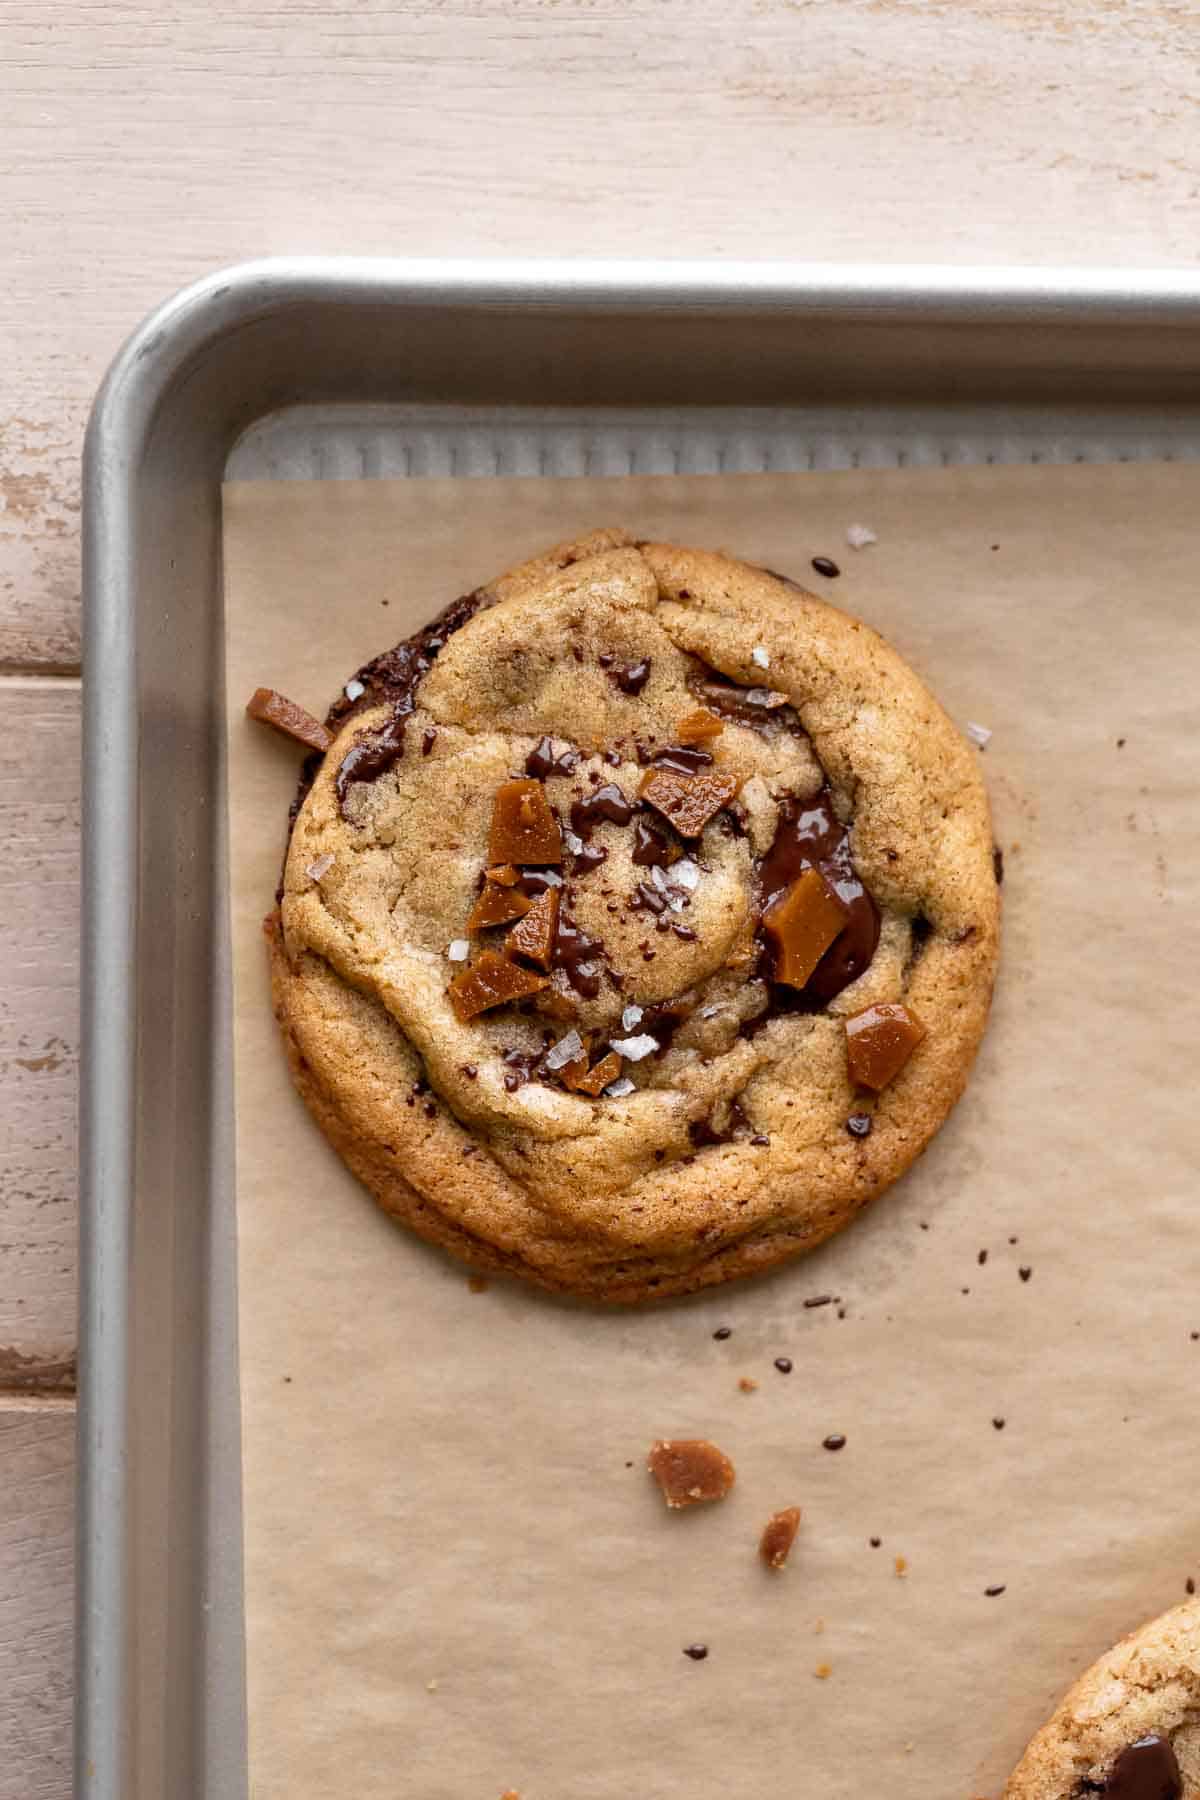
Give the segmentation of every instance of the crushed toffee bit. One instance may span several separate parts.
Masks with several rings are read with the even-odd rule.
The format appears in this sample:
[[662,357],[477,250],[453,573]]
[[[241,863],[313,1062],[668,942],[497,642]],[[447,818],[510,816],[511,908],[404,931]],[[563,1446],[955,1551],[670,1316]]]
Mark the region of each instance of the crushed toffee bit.
[[828,1451],[835,1452],[842,1450],[846,1446],[847,1438],[843,1433],[833,1433],[825,1437],[822,1441],[822,1447]]
[[[841,823],[834,808],[832,792],[827,785],[808,801],[786,796],[781,803],[776,835],[759,868],[760,904],[764,912],[807,870],[816,867],[847,910],[844,928],[820,962],[805,989],[805,998],[826,1004],[867,969],[877,947],[881,921],[877,907],[854,869],[850,846],[850,827]],[[765,946],[769,966],[771,945],[768,939]]]
[[792,1359],[786,1356],[779,1356],[774,1359],[773,1365],[778,1372],[785,1375],[790,1374],[793,1370],[793,1364]]
[[823,1681],[829,1679],[832,1674],[832,1668],[830,1664],[825,1661],[815,1666],[814,1673],[815,1678]]
[[840,575],[840,568],[830,557],[819,555],[811,558],[811,565],[815,572],[827,578],[834,578]]
[[500,864],[485,869],[485,880],[506,887],[515,886],[521,880],[519,871],[512,864]]
[[449,990],[451,1004],[460,1023],[465,1023],[478,1014],[495,1007],[536,993],[548,985],[547,979],[528,970],[504,956],[486,949],[475,961],[453,978]]
[[687,714],[676,726],[675,733],[678,743],[684,747],[706,744],[724,731],[723,721],[712,710],[702,707]]
[[709,1650],[707,1645],[702,1643],[694,1643],[684,1647],[683,1654],[693,1661],[701,1661],[707,1658]]
[[329,729],[304,709],[275,690],[267,687],[258,687],[245,707],[248,718],[268,725],[284,736],[322,754],[327,751],[333,741],[333,734]]
[[699,837],[708,822],[736,796],[741,784],[735,776],[714,771],[689,774],[677,772],[667,766],[652,766],[643,777],[638,791],[642,799],[665,817],[684,838]]
[[712,1334],[713,1338],[718,1341],[724,1341],[728,1339],[732,1336],[732,1327],[726,1325],[722,1325],[714,1330]]
[[621,1071],[621,1057],[610,1050],[592,1066],[584,1075],[573,1082],[574,1090],[596,1098],[605,1090],[616,1084]]
[[475,903],[467,920],[467,931],[474,932],[518,920],[530,912],[534,903],[516,886],[505,886],[490,880],[485,880],[485,884]]
[[845,1019],[847,1055],[850,1078],[859,1086],[879,1092],[898,1075],[927,1034],[924,1025],[901,1002],[882,1002],[867,1007]]
[[785,1567],[798,1530],[801,1518],[801,1509],[795,1505],[774,1513],[769,1519],[761,1535],[759,1549],[760,1555],[765,1564],[773,1570],[781,1570]]
[[738,1385],[739,1390],[744,1393],[751,1393],[757,1391],[759,1385],[758,1382],[751,1378],[744,1376],[739,1378]]
[[527,910],[508,934],[505,944],[506,954],[523,956],[545,969],[550,968],[556,941],[560,900],[560,890],[551,887],[546,889],[532,904],[527,903]]
[[677,1510],[701,1503],[719,1501],[727,1495],[735,1481],[734,1465],[718,1447],[707,1440],[656,1440],[652,1445],[648,1457],[647,1467],[658,1483],[668,1509]]
[[894,1572],[897,1578],[905,1578],[909,1569],[908,1559],[902,1555],[897,1555],[894,1559]]
[[614,666],[609,673],[610,678],[622,693],[632,696],[639,695],[649,679],[652,664],[650,658],[645,658],[633,663]]
[[1029,1282],[1033,1271],[1031,1266],[1020,1266],[1018,1270],[1019,1277],[1022,1282]]
[[872,1116],[868,1113],[855,1113],[848,1116],[846,1123],[846,1129],[852,1137],[861,1140],[869,1135],[872,1127]]
[[558,865],[562,859],[562,843],[560,827],[540,782],[533,779],[517,778],[503,783],[496,789],[488,845],[489,863],[527,865]]
[[796,989],[803,989],[811,978],[823,956],[843,930],[848,920],[848,909],[829,885],[818,868],[810,867],[764,910],[762,925],[773,947],[773,976],[776,981]]
[[557,741],[547,735],[542,737],[527,757],[525,767],[528,776],[541,780],[554,776],[565,776],[574,772],[581,760],[579,752],[569,744]]

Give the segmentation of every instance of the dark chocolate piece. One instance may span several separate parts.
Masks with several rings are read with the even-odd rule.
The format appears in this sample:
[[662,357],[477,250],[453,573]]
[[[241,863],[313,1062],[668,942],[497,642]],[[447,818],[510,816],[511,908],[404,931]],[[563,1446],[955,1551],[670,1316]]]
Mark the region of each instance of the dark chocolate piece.
[[[846,926],[819,962],[803,993],[826,1005],[867,968],[876,950],[881,925],[878,909],[854,869],[850,851],[850,827],[841,823],[834,810],[831,791],[827,786],[810,800],[784,799],[774,840],[759,867],[760,906],[763,911],[809,868],[817,868],[847,909]],[[768,973],[772,972],[768,951]]]
[[1150,1733],[1122,1750],[1115,1760],[1101,1792],[1107,1800],[1182,1800],[1184,1790],[1181,1771],[1171,1741]]

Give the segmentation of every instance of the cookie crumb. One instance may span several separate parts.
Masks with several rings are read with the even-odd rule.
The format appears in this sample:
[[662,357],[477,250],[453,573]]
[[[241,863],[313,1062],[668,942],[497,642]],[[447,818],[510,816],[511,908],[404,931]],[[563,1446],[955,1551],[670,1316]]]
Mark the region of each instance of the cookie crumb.
[[897,1578],[905,1578],[908,1572],[909,1565],[906,1557],[902,1555],[897,1555],[894,1559],[894,1572]]
[[656,1440],[651,1446],[646,1467],[656,1480],[668,1509],[676,1509],[723,1499],[735,1483],[735,1469],[731,1461],[718,1447],[707,1440]]
[[786,1565],[800,1524],[801,1512],[800,1507],[792,1506],[772,1514],[761,1535],[759,1548],[762,1561],[773,1570],[782,1570]]
[[432,1694],[438,1691],[439,1684],[436,1678],[431,1678],[425,1683],[426,1691]]
[[739,1378],[738,1385],[740,1391],[744,1393],[751,1393],[757,1391],[759,1385],[758,1382],[748,1377],[744,1376]]

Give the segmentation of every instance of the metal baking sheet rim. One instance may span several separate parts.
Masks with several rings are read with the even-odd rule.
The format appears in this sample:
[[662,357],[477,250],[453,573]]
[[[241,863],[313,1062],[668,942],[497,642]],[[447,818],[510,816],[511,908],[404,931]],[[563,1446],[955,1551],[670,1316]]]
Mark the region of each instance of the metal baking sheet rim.
[[[231,1174],[229,1067],[213,1067],[215,1046],[228,1042],[228,999],[206,975],[227,953],[221,807],[221,709],[210,706],[220,669],[219,488],[225,457],[242,429],[284,404],[343,397],[346,367],[321,365],[321,328],[360,312],[407,324],[449,311],[568,321],[710,319],[724,332],[766,317],[829,329],[896,328],[893,358],[912,328],[946,326],[949,367],[975,327],[1014,347],[1048,332],[1050,350],[1090,331],[1133,351],[1134,379],[1200,374],[1200,275],[1190,271],[648,262],[440,261],[301,258],[254,262],[201,279],[153,312],[118,354],[92,409],[84,457],[84,848],[78,1552],[75,1792],[101,1800],[230,1800],[246,1792],[239,1547],[220,1526],[239,1473],[231,1209],[208,1204]],[[293,352],[287,328],[299,318],[310,355],[302,370],[260,363],[204,385],[202,378],[245,333]],[[149,1008],[179,998],[166,1090],[146,1077]],[[163,834],[162,746],[179,754],[189,723],[199,723],[192,769],[170,768],[182,823]],[[421,354],[415,335],[377,379],[386,384]],[[146,1283],[148,1264],[167,1276],[165,1297]],[[176,1176],[146,1195],[146,1169]],[[202,878],[194,877],[195,850],[208,849]],[[161,961],[158,991],[144,971]],[[166,870],[165,894],[149,878]]]

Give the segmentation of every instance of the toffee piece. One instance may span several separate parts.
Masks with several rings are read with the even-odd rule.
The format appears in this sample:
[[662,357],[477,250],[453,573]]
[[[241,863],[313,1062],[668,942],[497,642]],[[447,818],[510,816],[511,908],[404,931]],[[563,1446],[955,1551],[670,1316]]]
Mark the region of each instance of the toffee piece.
[[734,1485],[735,1469],[729,1458],[718,1447],[707,1440],[655,1440],[650,1449],[647,1465],[658,1484],[667,1507],[674,1510],[723,1499]]

